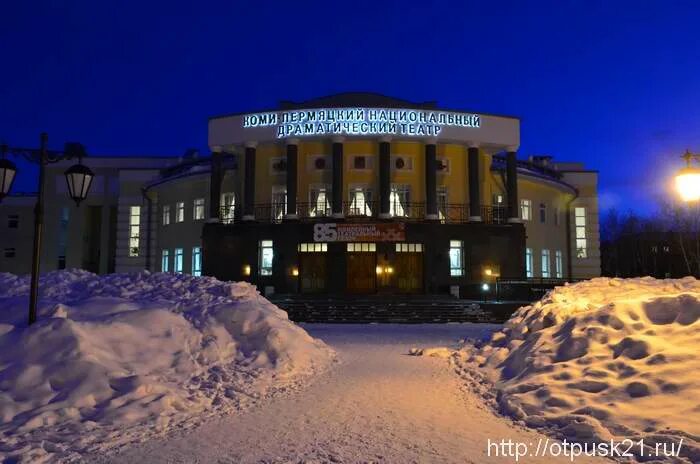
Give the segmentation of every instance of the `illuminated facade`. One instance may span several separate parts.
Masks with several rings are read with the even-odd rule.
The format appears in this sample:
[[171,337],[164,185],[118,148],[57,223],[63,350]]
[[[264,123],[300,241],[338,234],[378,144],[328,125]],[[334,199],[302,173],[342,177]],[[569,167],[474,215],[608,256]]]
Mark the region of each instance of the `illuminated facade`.
[[[597,193],[597,174],[573,163],[559,163],[543,156],[518,161],[516,154],[521,137],[518,118],[438,109],[434,103],[413,103],[371,94],[343,94],[302,103],[282,102],[278,110],[213,117],[209,124],[210,157],[91,157],[85,161],[97,174],[91,193],[79,210],[66,199],[62,164],[53,165],[47,172],[47,200],[41,271],[78,267],[101,273],[142,270],[192,273],[253,282],[263,291],[281,294],[312,293],[320,294],[429,293],[479,297],[499,279],[580,279],[600,275]],[[0,206],[2,240],[0,271],[29,272],[33,198],[8,196]]]

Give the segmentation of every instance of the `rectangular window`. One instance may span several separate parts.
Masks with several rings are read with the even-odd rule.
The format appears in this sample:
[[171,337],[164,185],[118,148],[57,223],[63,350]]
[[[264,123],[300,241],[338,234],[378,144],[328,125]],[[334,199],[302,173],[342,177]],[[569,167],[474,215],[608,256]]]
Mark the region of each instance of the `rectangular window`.
[[169,250],[165,249],[163,249],[161,255],[161,272],[169,272],[169,260],[170,262]]
[[169,225],[170,223],[171,216],[170,211],[170,205],[163,205],[162,210],[162,225]]
[[222,223],[226,224],[230,224],[234,222],[235,206],[235,198],[234,193],[229,192],[221,194],[221,219]]
[[264,276],[268,276],[272,275],[273,259],[274,255],[273,248],[273,240],[261,240],[259,243],[259,252],[258,263],[259,275]]
[[192,252],[192,276],[202,276],[202,252],[201,247],[197,247],[193,247]]
[[372,198],[372,193],[369,189],[361,187],[352,187],[349,192],[349,199],[350,205],[348,215],[353,216],[372,216],[371,204]]
[[555,273],[556,278],[563,278],[563,258],[562,251],[558,249],[555,253]]
[[547,211],[546,205],[543,203],[541,203],[540,206],[540,223],[546,223],[546,219]]
[[174,272],[177,273],[182,273],[183,271],[183,260],[184,256],[183,249],[181,248],[175,248],[174,259]]
[[176,205],[176,215],[175,222],[179,223],[184,222],[185,213],[184,210],[184,202],[177,202]]
[[464,274],[463,251],[463,241],[457,240],[451,240],[450,243],[449,253],[450,271],[450,276],[461,276]]
[[393,217],[406,217],[410,216],[410,187],[407,185],[399,185],[395,184],[391,186],[390,197],[390,215]]
[[330,216],[331,212],[331,207],[330,203],[331,195],[330,188],[323,186],[309,189],[309,217],[321,217]]
[[436,196],[438,211],[438,217],[441,222],[446,222],[448,213],[448,193],[446,187],[438,187],[437,190]]
[[533,276],[533,252],[532,248],[526,248],[526,277],[528,278],[532,278]]
[[204,198],[194,199],[193,206],[193,218],[195,221],[199,220],[203,220],[205,217],[205,202]]
[[271,212],[273,221],[277,222],[281,221],[286,213],[287,199],[287,193],[286,186],[272,186],[272,205]]
[[587,250],[586,227],[586,209],[583,207],[575,207],[575,223],[576,245],[576,258],[587,258]]
[[15,229],[18,228],[19,220],[19,216],[17,215],[8,215],[7,218],[7,227]]
[[554,224],[555,226],[559,226],[560,221],[559,214],[559,208],[555,207],[554,209],[553,207],[553,214]]
[[5,248],[4,251],[4,257],[7,258],[14,258],[16,255],[16,249],[14,248]]
[[327,243],[300,243],[298,246],[298,251],[302,253],[323,252],[327,252]]
[[531,212],[532,206],[531,200],[527,199],[521,199],[520,203],[521,209],[521,219],[524,221],[530,221],[532,216]]
[[396,252],[399,252],[403,253],[407,252],[412,253],[420,253],[424,250],[421,243],[396,243]]
[[542,278],[547,278],[551,277],[550,272],[550,250],[543,248],[541,258],[541,274]]
[[370,243],[347,243],[347,252],[376,252],[376,243]]
[[139,256],[140,250],[140,216],[141,206],[130,206],[129,227],[129,257],[135,257]]

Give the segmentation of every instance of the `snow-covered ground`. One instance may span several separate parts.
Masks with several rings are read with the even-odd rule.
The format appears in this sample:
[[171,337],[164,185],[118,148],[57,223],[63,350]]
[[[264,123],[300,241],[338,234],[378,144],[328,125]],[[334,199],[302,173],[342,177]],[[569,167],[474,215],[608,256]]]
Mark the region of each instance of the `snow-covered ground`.
[[[196,429],[123,449],[116,455],[89,456],[89,461],[97,463],[297,463],[411,463],[461,464],[516,463],[513,455],[506,457],[487,454],[488,443],[503,440],[536,445],[545,436],[495,415],[454,373],[454,367],[438,356],[444,351],[427,352],[421,357],[407,355],[412,348],[435,346],[455,347],[461,337],[482,337],[501,326],[478,324],[387,325],[341,325],[308,324],[303,326],[310,334],[323,340],[337,351],[340,361],[303,391],[280,396],[245,413],[216,419]],[[568,463],[570,458],[535,457],[524,459],[519,462],[538,463]],[[605,462],[588,458],[577,458],[576,463]]]
[[[700,281],[690,278],[675,280],[599,278],[576,284],[557,288],[541,301],[521,309],[486,342],[468,343],[453,359],[462,376],[502,413],[531,426],[570,440],[589,443],[632,439],[635,443],[631,450],[642,460],[648,460],[649,453],[656,453],[656,443],[678,444],[683,440],[681,450],[682,462],[700,463]],[[647,456],[642,458],[638,444],[643,438],[645,447],[641,449]]]
[[287,315],[258,294],[255,288],[245,283],[224,283],[212,278],[160,273],[118,274],[99,276],[83,271],[58,271],[42,276],[38,322],[28,328],[26,322],[29,278],[0,273],[0,462],[34,462],[68,460],[154,435],[190,428],[213,416],[235,412],[264,398],[294,387],[326,369],[336,357],[331,349],[288,320]]

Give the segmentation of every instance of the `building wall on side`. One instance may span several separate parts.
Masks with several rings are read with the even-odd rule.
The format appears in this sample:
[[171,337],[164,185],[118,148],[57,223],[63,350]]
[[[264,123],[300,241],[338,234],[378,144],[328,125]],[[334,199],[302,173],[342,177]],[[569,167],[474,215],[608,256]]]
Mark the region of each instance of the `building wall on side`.
[[[33,213],[36,197],[32,196],[15,196],[5,198],[0,205],[0,272],[7,272],[17,274],[26,274],[31,272],[31,262],[33,242],[34,218]],[[9,227],[10,216],[17,216],[17,228]],[[10,253],[14,249],[14,257],[5,257],[5,253]]]
[[[564,180],[577,188],[579,193],[577,198],[572,202],[569,213],[569,218],[571,222],[571,233],[570,240],[572,252],[572,278],[583,279],[601,276],[600,235],[598,197],[597,185],[598,179],[598,172],[588,171],[573,171],[564,173]],[[585,208],[586,226],[586,257],[577,257],[576,234],[576,208]]]
[[[175,249],[179,248],[183,249],[183,273],[192,273],[192,252],[194,247],[201,247],[202,226],[209,219],[209,189],[210,181],[209,172],[185,177],[160,184],[152,189],[153,193],[157,197],[158,209],[155,223],[157,239],[154,252],[155,259],[152,269],[156,271],[162,271],[162,250],[169,250],[169,272],[174,270],[174,263]],[[194,203],[196,199],[204,199],[204,219],[194,220]],[[176,206],[178,202],[184,202],[184,220],[176,223]],[[167,205],[170,210],[170,224],[163,225],[163,209]],[[222,188],[222,193],[235,187],[231,178],[227,177]]]

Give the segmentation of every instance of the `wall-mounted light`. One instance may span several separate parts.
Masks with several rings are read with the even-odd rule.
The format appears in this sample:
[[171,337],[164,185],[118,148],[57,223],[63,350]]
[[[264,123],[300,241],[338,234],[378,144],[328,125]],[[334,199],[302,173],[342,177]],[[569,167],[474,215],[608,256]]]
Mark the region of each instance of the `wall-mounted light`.
[[484,282],[481,286],[482,291],[486,292],[489,291],[490,287],[489,284],[485,283]]
[[243,265],[242,270],[243,275],[246,276],[250,276],[251,274],[251,266],[247,264],[245,265]]
[[485,268],[484,270],[484,274],[487,276],[492,276],[493,272],[491,268]]
[[292,276],[297,277],[299,275],[299,271],[298,267],[293,267],[291,271]]
[[382,266],[376,266],[376,274],[379,275],[383,274],[384,270]]
[[392,274],[394,270],[393,267],[390,266],[386,268],[386,271],[388,274]]

